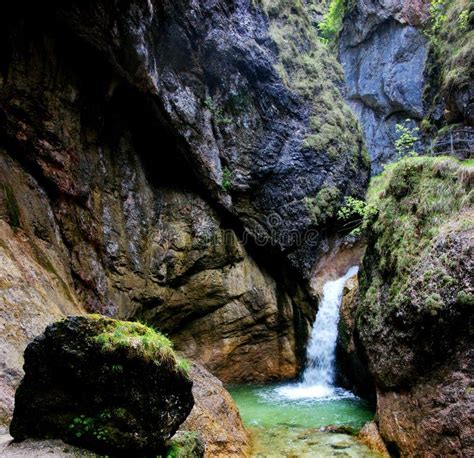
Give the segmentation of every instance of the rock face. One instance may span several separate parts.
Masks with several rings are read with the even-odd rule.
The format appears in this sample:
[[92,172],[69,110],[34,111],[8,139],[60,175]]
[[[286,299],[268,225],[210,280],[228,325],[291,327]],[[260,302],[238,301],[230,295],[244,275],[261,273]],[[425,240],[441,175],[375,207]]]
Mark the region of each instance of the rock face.
[[419,139],[414,146],[418,153],[453,155],[462,158],[469,158],[472,154],[474,115],[474,85],[472,75],[474,60],[471,50],[474,33],[474,5],[467,0],[455,0],[438,4],[436,8],[430,9],[431,2],[424,0],[409,1],[401,0],[358,0],[349,4],[339,41],[339,56],[345,72],[347,89],[346,98],[361,122],[372,163],[372,173],[380,173],[382,165],[397,158],[395,141],[400,134],[396,132],[396,125],[401,124],[411,129],[417,127],[421,128],[416,135]]
[[25,376],[16,393],[14,414],[10,431],[15,440],[31,438],[59,438],[71,443],[107,453],[161,453],[167,440],[171,437],[186,418],[193,407],[192,382],[177,360],[167,339],[141,324],[112,320],[93,315],[88,317],[73,317],[49,326],[44,334],[29,344],[25,352]]
[[[129,114],[147,111],[148,122],[155,128],[148,132],[149,139],[162,144],[157,150],[175,150],[184,157],[200,185],[205,188],[209,196],[237,217],[253,237],[266,241],[276,238],[275,247],[278,252],[289,251],[288,260],[303,274],[308,274],[318,250],[318,243],[292,240],[288,233],[303,234],[308,228],[317,228],[308,211],[305,198],[315,197],[324,186],[337,186],[341,193],[336,200],[341,202],[344,194],[360,194],[366,183],[367,166],[364,162],[362,140],[349,110],[342,111],[339,119],[324,119],[314,128],[319,109],[310,105],[311,97],[320,91],[317,80],[303,91],[289,90],[301,82],[295,79],[313,71],[319,72],[319,83],[334,74],[326,105],[344,106],[337,86],[343,82],[335,61],[330,59],[316,39],[309,41],[311,23],[303,30],[305,42],[296,44],[303,49],[309,43],[313,59],[320,59],[325,68],[300,68],[297,62],[283,74],[278,71],[280,49],[265,14],[249,1],[220,1],[201,4],[187,0],[175,2],[133,2],[117,10],[104,3],[69,2],[38,11],[54,26],[66,27],[71,34],[82,41],[98,59],[108,63],[103,96],[112,98],[123,106],[129,103],[137,105],[128,107]],[[126,89],[143,94],[145,107],[137,100],[120,100]],[[330,128],[331,139],[340,137],[343,148],[336,141],[332,146],[320,137]],[[283,5],[268,12],[277,18],[288,13]],[[67,182],[63,185],[80,194],[85,187]],[[157,162],[158,156],[150,150],[147,155],[149,160]],[[317,238],[320,244],[325,235],[322,228]],[[281,27],[292,18],[280,17]]]
[[361,122],[372,163],[372,173],[381,172],[381,166],[395,157],[396,153],[394,143],[397,137],[396,124],[401,123],[412,127],[425,116],[423,94],[425,83],[424,75],[429,51],[429,41],[418,26],[427,19],[428,2],[421,0],[414,1],[358,0],[345,19],[340,39],[339,54],[346,78],[348,101]]
[[[44,2],[40,5],[4,2],[0,16],[0,210],[3,265],[21,265],[30,280],[23,284],[13,270],[2,271],[0,297],[2,326],[8,331],[0,344],[9,355],[2,370],[1,407],[7,417],[11,412],[12,393],[21,376],[21,355],[27,342],[46,324],[68,314],[95,312],[119,318],[142,317],[172,336],[178,347],[226,380],[263,380],[295,376],[304,355],[304,343],[315,314],[316,302],[308,293],[307,282],[317,255],[326,249],[329,237],[337,228],[334,214],[346,195],[362,196],[367,183],[368,169],[357,124],[341,97],[342,71],[316,38],[306,5],[298,12],[299,22],[284,1],[264,9],[250,0],[198,2],[182,0],[161,2],[129,2],[116,8],[107,2]],[[291,56],[277,33],[282,27],[295,32]]]
[[367,422],[357,435],[357,439],[361,442],[366,445],[371,449],[380,453],[381,456],[386,457],[390,457],[382,438],[381,437],[377,426],[375,422]]
[[199,365],[192,363],[190,373],[193,382],[193,394],[195,401],[195,405],[191,413],[183,424],[180,429],[184,431],[197,431],[204,444],[206,458],[221,457],[236,458],[248,456],[249,450],[249,439],[237,409],[230,395],[223,386],[222,382]]
[[376,181],[370,199],[380,212],[371,226],[368,246],[360,276],[360,290],[352,334],[349,329],[348,360],[361,353],[367,355],[369,371],[375,383],[377,398],[377,419],[378,427],[390,453],[399,456],[415,456],[419,453],[436,456],[471,456],[474,452],[473,397],[474,376],[472,310],[474,298],[473,270],[474,230],[472,204],[472,168],[446,159],[417,158],[403,161]]
[[[26,346],[33,338],[42,332],[47,325],[67,315],[79,314],[84,312],[75,296],[71,276],[61,261],[61,241],[49,243],[35,236],[29,238],[25,233],[17,231],[4,221],[0,220],[0,424],[0,430],[9,423],[13,410],[14,393],[22,377],[23,353]],[[22,186],[17,192],[22,192]],[[48,207],[42,207],[47,211]]]
[[356,315],[359,303],[359,288],[358,279],[357,275],[347,280],[343,292],[343,299],[340,310],[340,318],[338,326],[338,335],[336,351],[337,371],[336,377],[338,385],[346,388],[352,391],[356,394],[375,403],[375,389],[373,377],[368,369],[368,358],[361,343],[356,326]]

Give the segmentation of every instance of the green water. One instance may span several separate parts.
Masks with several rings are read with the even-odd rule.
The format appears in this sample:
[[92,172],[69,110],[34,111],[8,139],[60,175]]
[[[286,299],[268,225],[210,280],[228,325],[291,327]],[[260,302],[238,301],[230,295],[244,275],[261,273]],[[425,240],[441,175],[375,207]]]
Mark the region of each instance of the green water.
[[374,413],[366,402],[342,390],[330,398],[290,400],[278,393],[279,385],[262,386],[242,385],[228,388],[238,407],[246,427],[252,432],[252,456],[257,457],[372,457],[379,456],[359,443],[350,434],[323,432],[326,426],[345,426],[356,431],[373,418]]

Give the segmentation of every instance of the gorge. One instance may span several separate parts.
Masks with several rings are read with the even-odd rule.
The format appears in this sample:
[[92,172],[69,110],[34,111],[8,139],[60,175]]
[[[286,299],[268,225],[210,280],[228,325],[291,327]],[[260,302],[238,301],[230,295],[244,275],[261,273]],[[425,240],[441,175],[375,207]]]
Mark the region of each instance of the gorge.
[[[473,107],[474,5],[468,0],[276,0],[157,0],[109,1],[46,0],[40,3],[3,1],[0,14],[0,425],[7,433],[21,389],[38,367],[51,368],[48,377],[62,387],[62,374],[69,373],[75,387],[92,378],[118,388],[125,380],[146,380],[133,371],[157,364],[171,380],[178,373],[193,382],[191,406],[187,380],[182,381],[184,406],[192,409],[185,422],[170,406],[169,415],[178,419],[160,436],[140,422],[142,418],[163,419],[153,408],[142,416],[129,406],[147,390],[143,385],[122,407],[103,385],[86,413],[65,409],[64,398],[85,406],[79,391],[55,396],[31,387],[32,402],[60,400],[41,411],[61,412],[63,423],[46,419],[41,432],[12,427],[12,436],[25,440],[0,447],[2,457],[26,447],[30,456],[53,445],[59,457],[63,446],[47,440],[60,440],[101,453],[136,448],[172,456],[286,456],[271,447],[283,429],[256,438],[248,433],[224,384],[236,399],[246,426],[253,420],[246,412],[258,401],[260,390],[273,406],[260,406],[270,429],[296,416],[304,422],[305,432],[284,428],[283,437],[294,442],[288,454],[303,456],[319,441],[319,452],[401,456],[469,456],[474,454],[473,346]],[[66,344],[69,331],[85,354],[107,361],[108,372],[88,375],[87,358],[81,358]],[[304,392],[314,386],[342,397],[333,404],[306,404]],[[76,440],[64,432],[64,425],[85,423],[91,430]],[[281,392],[304,394],[291,407],[279,404]],[[45,340],[59,354],[57,367],[46,351],[34,350]],[[162,368],[163,334],[175,349]],[[77,338],[68,316],[89,323]],[[98,318],[115,320],[99,333],[94,324]],[[142,441],[120,441],[116,438],[133,437],[133,424]],[[308,356],[325,358],[307,367]],[[338,449],[333,442],[351,443]]]

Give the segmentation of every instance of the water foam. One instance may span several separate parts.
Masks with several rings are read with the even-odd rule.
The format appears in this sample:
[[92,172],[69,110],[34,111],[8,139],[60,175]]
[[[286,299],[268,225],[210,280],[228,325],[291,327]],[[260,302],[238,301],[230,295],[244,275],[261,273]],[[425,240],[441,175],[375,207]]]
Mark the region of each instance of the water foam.
[[311,399],[330,400],[353,397],[352,393],[336,386],[335,381],[335,356],[338,331],[339,311],[342,299],[344,285],[349,278],[357,274],[359,267],[355,266],[350,268],[344,276],[336,280],[325,283],[323,290],[323,295],[311,334],[307,351],[307,363],[302,382],[288,385],[281,386],[275,389],[275,396],[290,400],[300,400]]

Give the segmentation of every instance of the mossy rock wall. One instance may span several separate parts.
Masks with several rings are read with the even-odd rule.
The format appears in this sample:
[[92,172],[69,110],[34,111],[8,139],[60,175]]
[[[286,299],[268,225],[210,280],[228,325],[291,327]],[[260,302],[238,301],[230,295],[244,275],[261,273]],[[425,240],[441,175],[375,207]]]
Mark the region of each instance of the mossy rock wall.
[[[369,202],[377,208],[378,214],[369,227],[368,246],[360,276],[360,295],[355,316],[356,333],[374,379],[377,392],[377,418],[382,435],[393,453],[409,456],[419,450],[444,456],[470,453],[472,446],[469,441],[470,389],[474,380],[472,356],[474,287],[472,274],[474,254],[473,169],[469,162],[464,163],[448,158],[419,157],[404,160],[391,166],[370,185]],[[452,434],[460,438],[456,441],[451,441]]]

